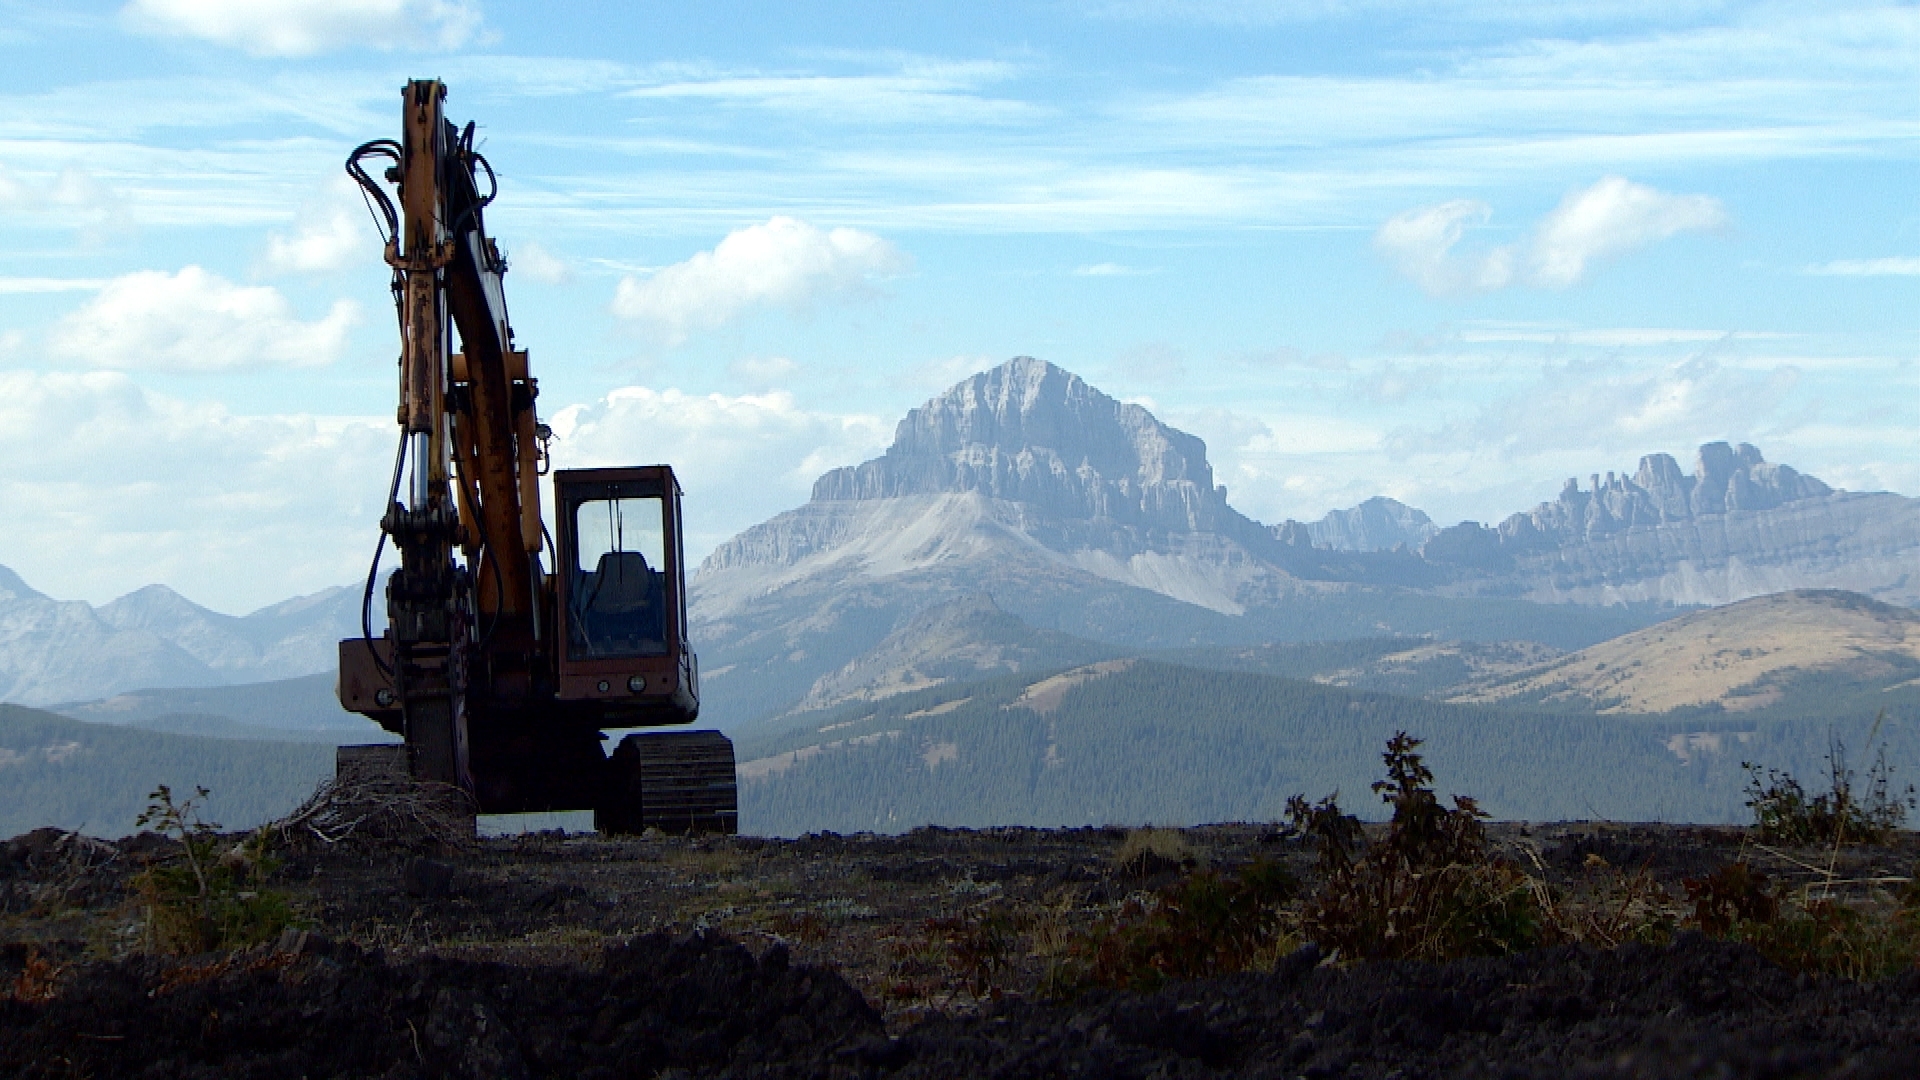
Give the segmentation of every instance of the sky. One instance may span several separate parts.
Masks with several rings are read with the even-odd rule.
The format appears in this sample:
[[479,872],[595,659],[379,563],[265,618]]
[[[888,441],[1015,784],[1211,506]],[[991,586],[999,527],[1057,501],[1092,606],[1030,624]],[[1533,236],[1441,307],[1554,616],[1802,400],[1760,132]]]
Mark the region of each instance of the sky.
[[406,79],[445,79],[451,119],[472,122],[501,187],[487,222],[510,261],[506,293],[562,467],[672,462],[686,487],[690,556],[805,500],[818,473],[883,451],[901,415],[967,375],[1021,354],[1044,358],[1202,438],[1233,504],[1261,521],[1306,520],[1384,493],[1451,521],[1494,521],[1555,496],[1564,482],[1729,438],[1844,488],[1920,494],[1920,8],[1912,4],[1743,4],[1663,0],[1037,0],[1031,3],[500,3],[495,0],[146,0],[59,4],[0,0],[0,563],[53,597],[99,603],[153,582],[233,614],[365,577],[392,462],[398,341],[376,227],[340,167],[353,145],[398,135]]

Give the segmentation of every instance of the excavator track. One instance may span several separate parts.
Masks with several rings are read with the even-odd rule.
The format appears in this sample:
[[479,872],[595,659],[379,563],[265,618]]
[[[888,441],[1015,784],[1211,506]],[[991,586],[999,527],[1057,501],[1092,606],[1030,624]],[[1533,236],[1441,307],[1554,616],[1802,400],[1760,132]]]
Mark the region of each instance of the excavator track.
[[737,830],[737,788],[732,742],[718,731],[677,731],[631,734],[622,739],[608,763],[610,773],[602,801],[595,814],[596,829],[603,833],[639,833],[650,827],[671,834],[735,834]]

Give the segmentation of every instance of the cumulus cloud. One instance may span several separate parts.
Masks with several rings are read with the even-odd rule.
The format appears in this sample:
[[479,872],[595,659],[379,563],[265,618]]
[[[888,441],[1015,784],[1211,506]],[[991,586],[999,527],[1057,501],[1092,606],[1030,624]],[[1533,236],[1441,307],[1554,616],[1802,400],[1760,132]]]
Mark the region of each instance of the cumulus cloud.
[[105,369],[204,372],[230,371],[267,366],[318,366],[335,361],[360,313],[350,300],[338,300],[324,318],[302,321],[287,298],[273,287],[237,285],[194,265],[174,273],[141,271],[113,279],[89,302],[60,320],[52,332],[54,354],[76,364]]
[[269,237],[264,259],[266,272],[274,274],[308,274],[327,273],[344,268],[378,246],[367,223],[344,210],[334,210],[319,219],[307,222],[291,233],[276,233]]
[[635,386],[618,389],[596,401],[559,409],[548,420],[557,436],[552,449],[560,468],[592,467],[663,462],[673,464],[687,493],[688,556],[695,560],[739,531],[807,500],[813,480],[828,469],[865,460],[885,448],[892,426],[874,415],[809,410],[787,391],[731,396],[720,394],[697,395]]
[[141,388],[125,373],[0,371],[0,459],[10,464],[0,475],[0,505],[46,511],[14,515],[0,544],[0,561],[55,597],[103,600],[160,580],[219,610],[244,611],[291,595],[353,581],[363,573],[375,539],[395,437],[392,417],[331,417],[300,414],[236,415],[220,404],[179,398]]
[[341,176],[328,183],[323,194],[307,201],[300,209],[295,229],[269,235],[259,270],[270,275],[298,275],[330,273],[361,262],[377,261],[381,256],[381,236],[367,214],[357,185]]
[[1547,287],[1564,288],[1580,282],[1590,263],[1628,253],[1683,232],[1723,228],[1729,220],[1719,201],[1705,195],[1670,195],[1616,176],[1603,179],[1591,187],[1571,194],[1539,224],[1529,255],[1532,280]]
[[1459,250],[1468,230],[1489,223],[1493,209],[1479,200],[1460,200],[1409,210],[1390,219],[1375,233],[1374,247],[1393,267],[1433,296],[1489,291],[1520,283],[1559,290],[1580,283],[1594,264],[1638,250],[1683,232],[1717,229],[1729,223],[1720,201],[1704,195],[1671,195],[1614,175],[1567,196],[1522,242],[1474,250]]
[[1513,251],[1503,246],[1472,255],[1456,254],[1455,249],[1469,227],[1483,225],[1491,218],[1491,206],[1477,200],[1457,200],[1405,212],[1390,219],[1375,233],[1374,246],[1396,269],[1431,294],[1440,295],[1497,289],[1512,281]]
[[714,248],[646,277],[627,276],[618,285],[612,307],[615,315],[651,326],[671,343],[683,342],[692,331],[720,326],[752,309],[768,306],[799,308],[829,296],[861,292],[877,280],[905,272],[910,260],[889,242],[870,233],[850,228],[824,230],[791,217],[777,216],[767,222],[733,231]]
[[122,17],[134,28],[154,34],[195,38],[262,56],[302,56],[353,46],[388,50],[401,47],[455,49],[474,39],[481,30],[481,12],[472,0],[133,0],[122,9]]

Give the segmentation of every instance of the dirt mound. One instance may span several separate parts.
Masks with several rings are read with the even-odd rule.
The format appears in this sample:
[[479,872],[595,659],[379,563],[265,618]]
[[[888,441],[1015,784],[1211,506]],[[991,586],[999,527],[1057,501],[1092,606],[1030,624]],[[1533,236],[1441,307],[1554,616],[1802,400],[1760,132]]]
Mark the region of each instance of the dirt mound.
[[[878,1034],[882,1019],[842,978],[830,972],[789,964],[786,949],[775,947],[758,956],[713,934],[675,938],[654,934],[606,951],[598,970],[533,968],[425,957],[394,964],[352,946],[267,950],[187,964],[145,958],[87,965],[67,975],[50,1001],[25,1002],[0,996],[0,1074],[12,1077],[273,1078],[296,1076],[467,1077],[475,1078],[652,1076],[670,1068],[701,1074],[813,1075],[848,1041]],[[0,982],[15,984],[28,960],[17,947],[0,964]]]

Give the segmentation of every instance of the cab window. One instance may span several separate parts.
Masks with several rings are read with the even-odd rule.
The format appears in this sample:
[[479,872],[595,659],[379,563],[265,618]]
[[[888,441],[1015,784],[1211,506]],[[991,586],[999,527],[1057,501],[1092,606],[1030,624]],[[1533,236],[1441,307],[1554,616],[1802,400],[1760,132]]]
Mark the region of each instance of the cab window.
[[572,527],[576,551],[570,573],[567,619],[570,656],[581,659],[666,655],[665,504],[658,496],[587,499],[574,505]]

